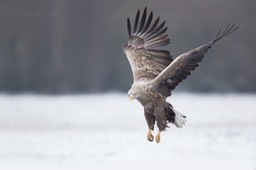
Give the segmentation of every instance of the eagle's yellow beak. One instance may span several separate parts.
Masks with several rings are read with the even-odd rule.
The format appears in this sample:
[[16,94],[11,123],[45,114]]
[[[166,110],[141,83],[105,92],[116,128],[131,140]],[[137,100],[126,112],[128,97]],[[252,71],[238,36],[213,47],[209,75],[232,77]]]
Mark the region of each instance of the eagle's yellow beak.
[[130,93],[129,97],[131,101],[135,99],[135,96],[131,94]]

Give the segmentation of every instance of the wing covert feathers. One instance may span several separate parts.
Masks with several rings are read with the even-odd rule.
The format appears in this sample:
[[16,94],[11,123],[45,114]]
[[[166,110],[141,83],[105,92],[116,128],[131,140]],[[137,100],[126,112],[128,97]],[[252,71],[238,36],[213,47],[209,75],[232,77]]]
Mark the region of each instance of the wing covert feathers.
[[201,46],[191,50],[186,53],[182,54],[176,58],[173,62],[154,79],[152,84],[153,88],[157,90],[162,94],[166,96],[167,96],[171,95],[171,91],[175,89],[177,85],[185,79],[191,74],[191,71],[195,70],[199,65],[199,64],[202,60],[207,52],[209,48],[211,48],[213,44],[230,34],[239,28],[239,25],[235,24],[231,25],[231,27],[229,23],[223,32],[219,31],[215,39]]

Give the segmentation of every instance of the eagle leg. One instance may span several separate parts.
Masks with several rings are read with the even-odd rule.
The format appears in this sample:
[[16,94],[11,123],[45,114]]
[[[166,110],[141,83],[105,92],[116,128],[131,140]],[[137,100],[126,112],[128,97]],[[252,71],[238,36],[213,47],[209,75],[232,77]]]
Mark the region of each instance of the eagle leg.
[[155,140],[158,144],[160,142],[161,132],[159,130],[156,136]]
[[147,135],[147,140],[151,142],[154,140],[154,137],[152,133],[151,129],[149,129]]

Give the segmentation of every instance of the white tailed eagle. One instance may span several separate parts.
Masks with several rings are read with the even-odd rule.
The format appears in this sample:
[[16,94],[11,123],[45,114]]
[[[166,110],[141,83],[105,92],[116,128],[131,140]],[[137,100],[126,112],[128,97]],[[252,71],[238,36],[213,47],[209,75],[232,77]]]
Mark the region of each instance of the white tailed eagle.
[[235,24],[232,25],[228,24],[224,31],[220,29],[215,39],[205,44],[180,55],[173,60],[168,50],[161,49],[161,47],[170,43],[170,39],[166,33],[167,27],[164,26],[165,22],[160,23],[160,18],[159,17],[153,21],[153,12],[151,12],[147,18],[147,8],[145,8],[141,18],[140,15],[140,10],[137,11],[133,28],[132,28],[131,23],[129,18],[127,18],[128,39],[128,43],[124,45],[123,49],[129,61],[132,71],[134,81],[128,93],[131,100],[136,99],[144,106],[144,113],[148,126],[149,130],[147,134],[147,138],[150,142],[154,140],[153,132],[155,122],[157,123],[158,131],[155,140],[158,144],[160,141],[160,133],[168,128],[168,123],[173,123],[176,127],[181,128],[186,122],[186,116],[175,110],[171,104],[166,101],[166,99],[181,81],[191,74],[191,73],[200,63],[207,52],[215,43],[238,29],[239,26]]

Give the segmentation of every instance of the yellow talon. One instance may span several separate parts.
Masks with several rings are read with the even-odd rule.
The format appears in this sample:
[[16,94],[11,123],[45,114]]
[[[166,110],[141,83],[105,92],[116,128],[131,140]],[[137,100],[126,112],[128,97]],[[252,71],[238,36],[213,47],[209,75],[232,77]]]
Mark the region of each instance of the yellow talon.
[[147,135],[147,140],[151,142],[155,139],[154,138],[153,134],[152,134],[150,129],[149,128]]
[[155,140],[158,144],[160,141],[160,137],[161,133],[160,135],[161,132],[159,131],[156,136]]

